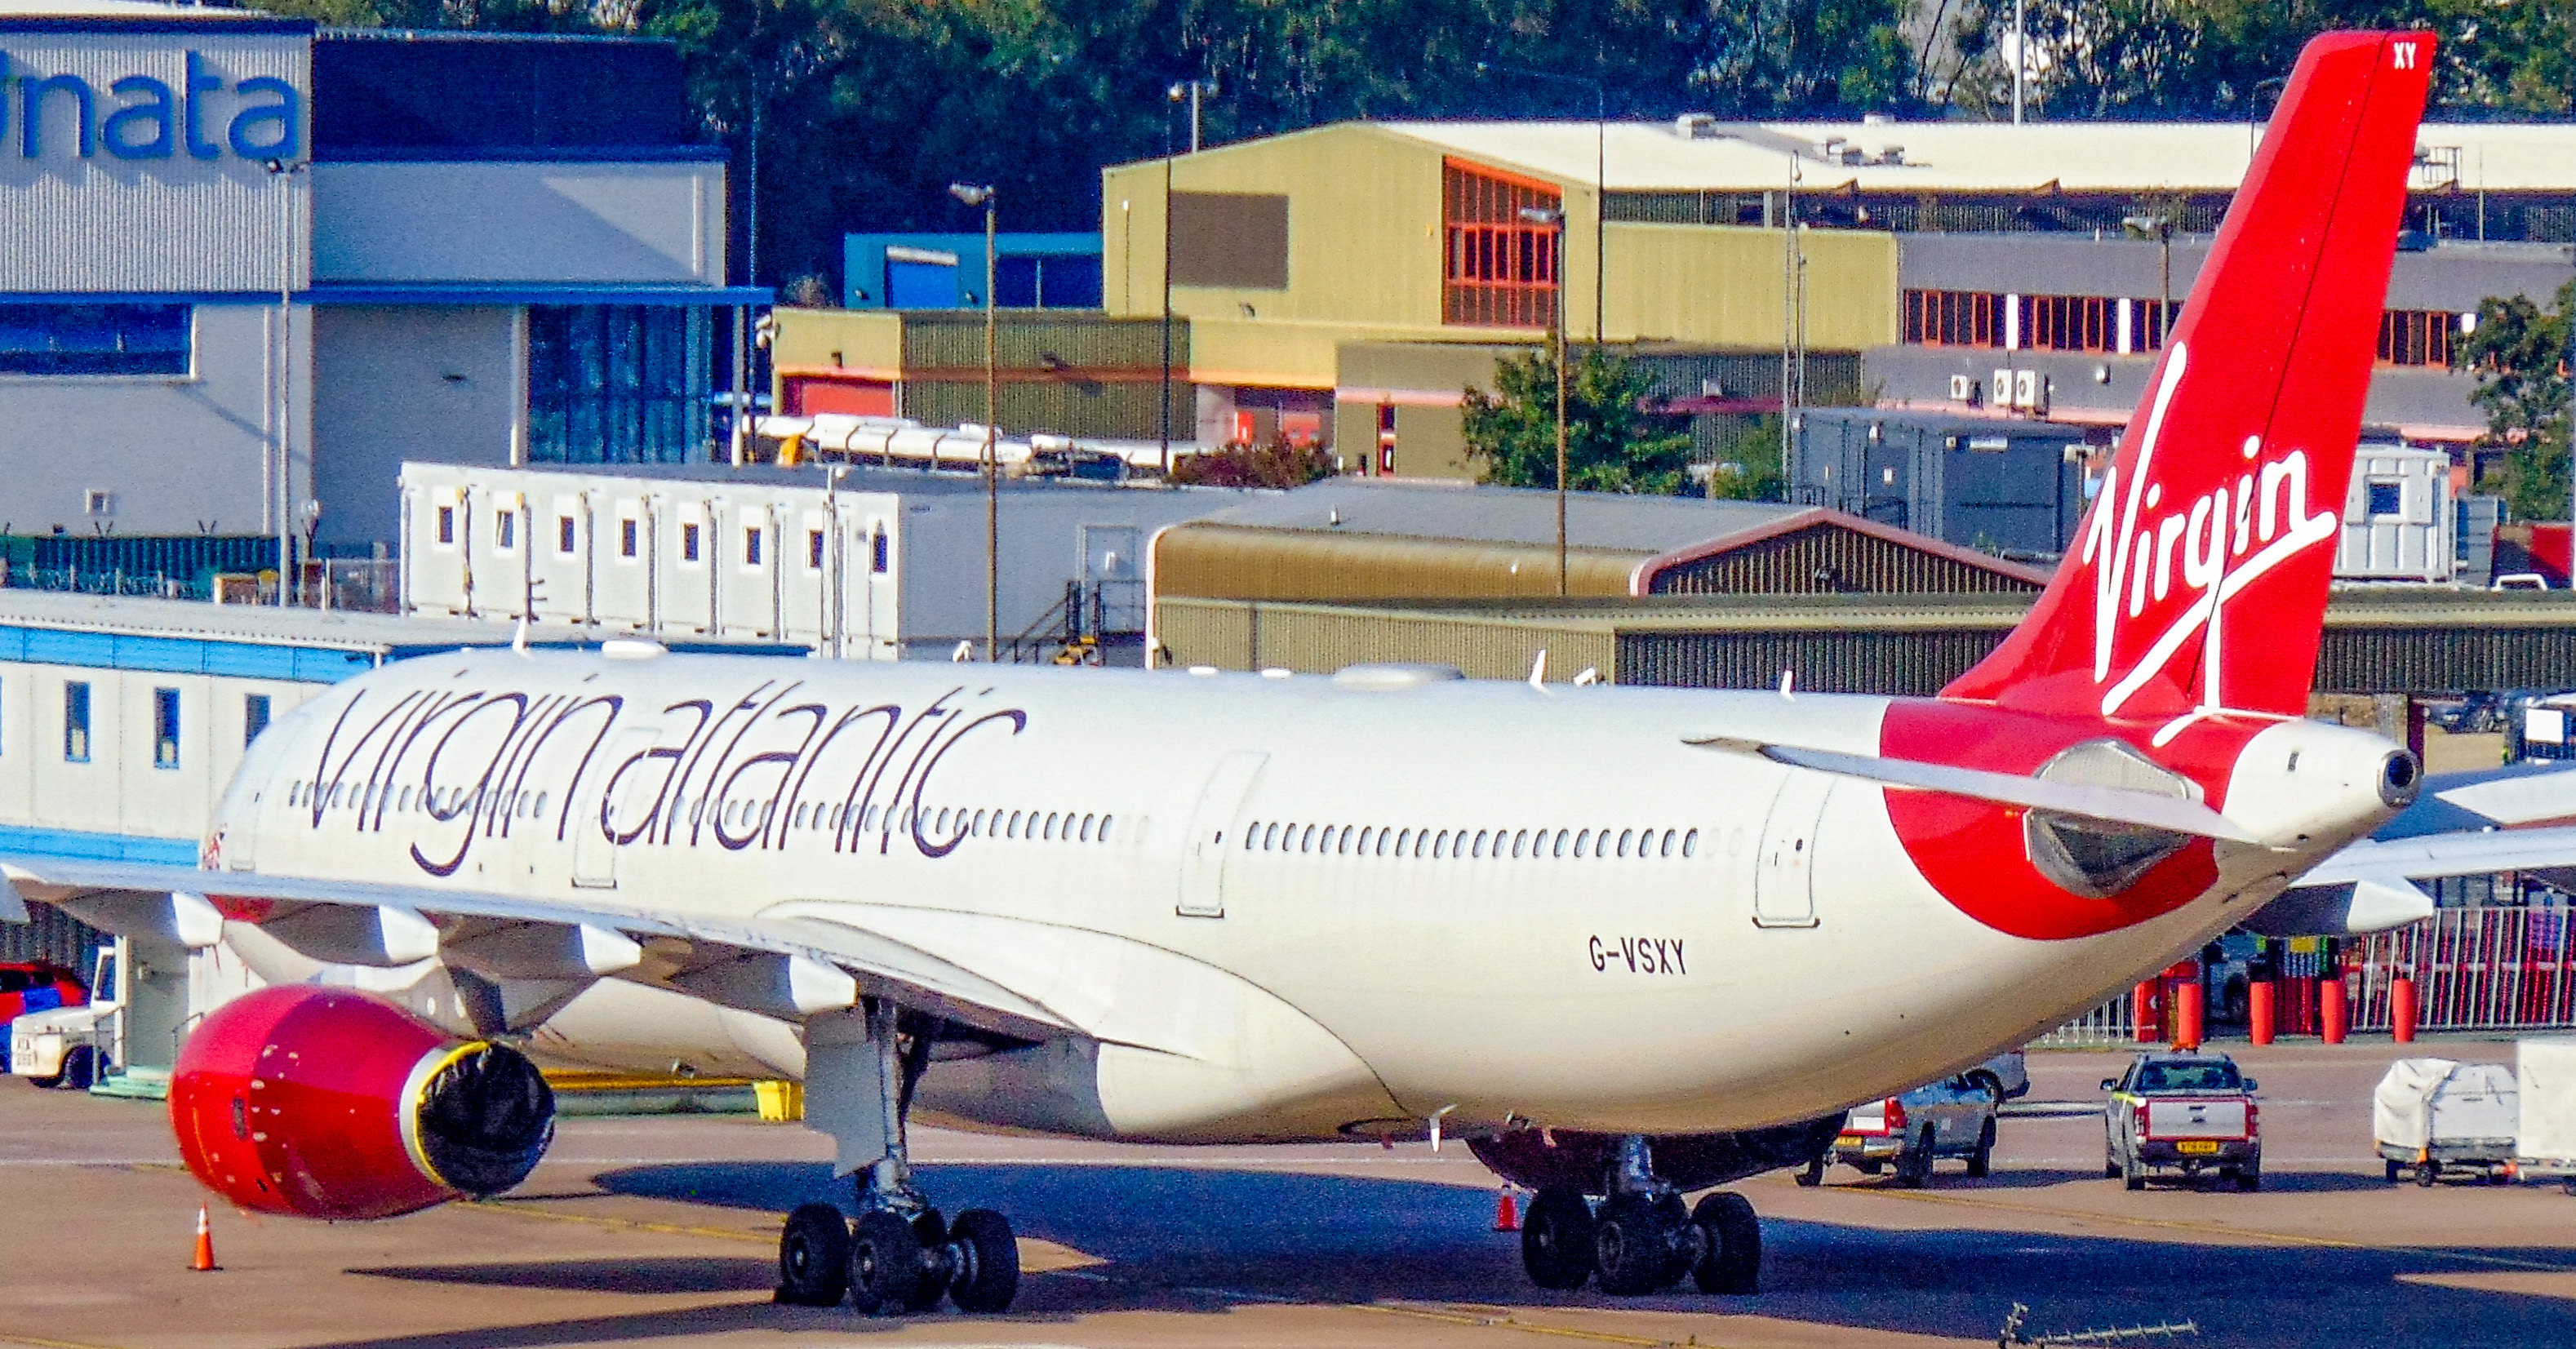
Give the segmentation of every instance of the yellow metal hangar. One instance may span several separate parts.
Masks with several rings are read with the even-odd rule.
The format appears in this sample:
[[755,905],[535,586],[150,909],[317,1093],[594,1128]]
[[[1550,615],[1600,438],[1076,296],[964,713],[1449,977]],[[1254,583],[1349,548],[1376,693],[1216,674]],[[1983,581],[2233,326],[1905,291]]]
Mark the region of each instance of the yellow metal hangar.
[[[1712,449],[1713,418],[1777,408],[1784,350],[1802,353],[1808,405],[1857,404],[2105,425],[2123,419],[2260,135],[2244,123],[1730,123],[1692,115],[1669,122],[1347,122],[1103,170],[1101,310],[1004,313],[1003,401],[1062,424],[1011,428],[1142,440],[1156,437],[1165,297],[1173,318],[1173,439],[1198,445],[1284,440],[1332,447],[1352,473],[1469,478],[1459,410],[1467,386],[1491,387],[1495,359],[1544,341],[1560,314],[1576,344],[1602,340],[1636,356]],[[2369,419],[2429,441],[2465,441],[2483,427],[2453,353],[2482,297],[2547,294],[2571,273],[2565,245],[2576,241],[2576,125],[2434,124],[2422,128],[2403,252],[2389,298]],[[963,374],[890,326],[872,343],[850,326],[913,321],[781,310],[781,356],[796,380],[873,382],[893,410],[932,421],[952,415]],[[1072,331],[1090,323],[1118,329],[1117,342],[1086,345]],[[1014,344],[1011,331],[1043,324],[1045,339]],[[1800,222],[1794,267],[1785,223]]]

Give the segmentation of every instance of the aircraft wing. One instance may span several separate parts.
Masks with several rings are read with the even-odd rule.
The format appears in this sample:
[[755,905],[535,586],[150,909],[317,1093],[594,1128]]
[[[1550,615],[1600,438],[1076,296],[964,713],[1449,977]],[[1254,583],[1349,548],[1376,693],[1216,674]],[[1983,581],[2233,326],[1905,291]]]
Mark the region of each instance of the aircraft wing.
[[249,922],[307,956],[330,963],[392,967],[438,956],[501,989],[511,983],[558,987],[611,976],[667,988],[719,1004],[791,1020],[879,995],[934,1015],[1014,1038],[1047,1039],[1083,1029],[1065,1016],[976,972],[904,942],[837,922],[801,917],[726,920],[427,887],[285,877],[178,866],[31,856],[0,856],[0,920],[23,920],[26,901],[50,904],[117,936],[153,936],[197,949],[217,943],[225,921]]

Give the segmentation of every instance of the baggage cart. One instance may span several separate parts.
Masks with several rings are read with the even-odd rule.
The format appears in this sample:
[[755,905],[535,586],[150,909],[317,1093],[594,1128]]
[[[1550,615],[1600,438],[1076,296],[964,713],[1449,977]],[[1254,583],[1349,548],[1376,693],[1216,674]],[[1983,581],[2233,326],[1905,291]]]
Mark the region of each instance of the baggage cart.
[[2466,1064],[2439,1058],[2414,1058],[2393,1062],[2373,1093],[2374,1138],[2390,1184],[2410,1172],[2418,1185],[2430,1187],[2445,1175],[2500,1183],[2512,1179],[2518,1154],[2519,1090],[2516,1070],[2500,1064]]

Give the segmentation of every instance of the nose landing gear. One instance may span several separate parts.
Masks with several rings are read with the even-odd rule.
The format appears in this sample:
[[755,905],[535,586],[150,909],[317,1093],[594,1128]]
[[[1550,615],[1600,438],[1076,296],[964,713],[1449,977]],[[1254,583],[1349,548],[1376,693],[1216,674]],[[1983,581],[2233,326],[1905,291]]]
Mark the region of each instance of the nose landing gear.
[[[930,1027],[899,1028],[899,1011],[889,1002],[868,1006],[864,1041],[835,1040],[808,1028],[809,1124],[846,1141],[851,1137],[882,1139],[883,1155],[856,1173],[858,1218],[853,1224],[834,1204],[808,1203],[790,1213],[780,1237],[778,1303],[831,1307],[847,1300],[863,1315],[908,1315],[928,1311],[945,1295],[960,1311],[986,1315],[1006,1311],[1016,1295],[1020,1271],[1016,1240],[1008,1220],[992,1209],[968,1209],[948,1224],[912,1183],[905,1134],[913,1085],[929,1061]],[[865,1104],[881,1107],[881,1116],[862,1128],[832,1107],[851,1098],[849,1075],[863,1078]]]
[[1597,1275],[1600,1290],[1617,1296],[1662,1292],[1687,1273],[1703,1293],[1744,1296],[1757,1291],[1761,1256],[1760,1225],[1750,1202],[1732,1191],[1710,1194],[1688,1211],[1672,1186],[1653,1175],[1648,1141],[1639,1135],[1621,1139],[1604,1180],[1605,1196],[1596,1204],[1570,1185],[1540,1188],[1524,1221],[1521,1244],[1525,1268],[1538,1287],[1561,1291],[1578,1289]]

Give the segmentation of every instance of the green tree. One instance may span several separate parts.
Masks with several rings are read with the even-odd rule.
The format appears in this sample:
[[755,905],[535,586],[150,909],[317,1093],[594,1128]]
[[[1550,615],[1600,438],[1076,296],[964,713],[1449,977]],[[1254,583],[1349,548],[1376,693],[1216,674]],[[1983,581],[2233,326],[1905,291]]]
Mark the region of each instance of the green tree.
[[2570,314],[2576,311],[2576,280],[2562,285],[2546,308],[2520,295],[2481,301],[2476,330],[2462,346],[2461,359],[2475,371],[2478,383],[2470,398],[2488,415],[2490,441],[2508,447],[2504,467],[2479,485],[2483,490],[2501,493],[2516,517],[2555,520],[2570,512],[2569,439],[2569,374]]
[[1734,424],[1730,432],[1721,433],[1712,467],[1708,493],[1712,498],[1779,502],[1787,497],[1787,480],[1784,466],[1780,416],[1773,413],[1742,419],[1728,418]]
[[[1566,406],[1568,486],[1576,490],[1673,495],[1687,492],[1690,437],[1678,418],[1652,410],[1652,383],[1643,368],[1623,356],[1592,346],[1579,351],[1569,367]],[[1465,390],[1464,423],[1469,457],[1479,463],[1481,480],[1499,485],[1548,488],[1556,486],[1556,366],[1551,350],[1540,348],[1498,360],[1494,394],[1471,388]]]

